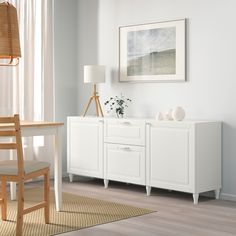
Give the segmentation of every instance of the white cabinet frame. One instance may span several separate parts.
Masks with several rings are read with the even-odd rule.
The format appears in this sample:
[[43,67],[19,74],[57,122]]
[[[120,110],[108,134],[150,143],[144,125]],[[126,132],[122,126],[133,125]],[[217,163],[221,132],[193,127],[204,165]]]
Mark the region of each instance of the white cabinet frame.
[[[67,148],[68,162],[68,171],[71,181],[73,181],[73,174],[100,178],[104,179],[105,188],[107,188],[109,180],[138,184],[146,186],[147,195],[150,195],[152,186],[153,187],[192,193],[194,204],[198,203],[199,194],[208,191],[214,190],[216,198],[219,198],[221,186],[221,122],[215,121],[159,121],[147,119],[127,119],[88,117],[68,117],[68,128],[67,132],[68,138]],[[76,127],[75,123],[84,128],[74,132],[71,130]],[[92,169],[94,159],[99,162],[98,168]],[[84,151],[80,152],[80,146],[85,146],[90,147]],[[82,138],[87,137],[86,142]],[[81,164],[75,158],[82,161]],[[133,166],[132,163],[132,154],[133,156]],[[86,156],[86,160],[82,159]],[[78,141],[78,148],[76,141]]]

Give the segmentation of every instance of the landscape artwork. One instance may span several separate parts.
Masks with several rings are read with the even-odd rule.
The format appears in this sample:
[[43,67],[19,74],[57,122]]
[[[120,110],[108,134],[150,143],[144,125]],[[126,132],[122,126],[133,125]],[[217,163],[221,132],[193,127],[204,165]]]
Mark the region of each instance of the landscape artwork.
[[172,21],[148,24],[131,26],[120,27],[120,62],[119,69],[121,82],[144,81],[185,81],[185,20],[178,20],[176,21]]
[[171,27],[167,28],[153,29],[146,30],[134,31],[128,32],[127,37],[127,76],[146,75],[154,75],[175,74],[176,70],[176,31],[175,27]]

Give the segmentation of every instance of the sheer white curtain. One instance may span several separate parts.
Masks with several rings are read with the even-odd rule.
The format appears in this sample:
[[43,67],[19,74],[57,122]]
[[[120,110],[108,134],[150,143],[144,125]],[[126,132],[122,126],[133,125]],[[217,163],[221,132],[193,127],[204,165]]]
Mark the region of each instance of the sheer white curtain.
[[[0,116],[11,115],[15,113],[19,113],[22,120],[43,120],[52,121],[54,117],[54,105],[53,74],[53,5],[53,0],[8,0],[17,8],[17,12],[19,21],[19,27],[22,57],[18,66],[16,67],[0,67]],[[27,139],[25,143],[27,147],[27,151],[34,155],[38,155],[39,149],[32,147],[35,146],[52,146],[48,144],[50,140],[45,139]]]

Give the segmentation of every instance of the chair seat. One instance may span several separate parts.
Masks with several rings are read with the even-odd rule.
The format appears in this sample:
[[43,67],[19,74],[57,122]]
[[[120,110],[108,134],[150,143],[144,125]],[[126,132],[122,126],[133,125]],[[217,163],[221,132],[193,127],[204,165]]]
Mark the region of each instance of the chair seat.
[[[18,175],[18,168],[17,161],[15,160],[7,160],[5,161],[0,161],[0,175]],[[25,174],[27,174],[46,168],[47,168],[51,165],[47,162],[35,161],[24,161],[24,168]]]

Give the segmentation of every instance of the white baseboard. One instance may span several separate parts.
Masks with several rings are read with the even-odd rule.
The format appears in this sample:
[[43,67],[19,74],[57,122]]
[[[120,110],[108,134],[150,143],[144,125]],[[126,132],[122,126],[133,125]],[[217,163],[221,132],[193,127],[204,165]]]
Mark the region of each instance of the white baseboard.
[[220,195],[220,199],[223,200],[232,201],[236,201],[236,195],[224,193],[221,193]]

